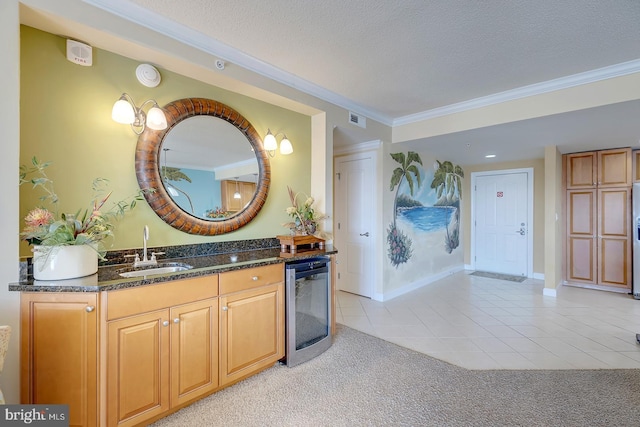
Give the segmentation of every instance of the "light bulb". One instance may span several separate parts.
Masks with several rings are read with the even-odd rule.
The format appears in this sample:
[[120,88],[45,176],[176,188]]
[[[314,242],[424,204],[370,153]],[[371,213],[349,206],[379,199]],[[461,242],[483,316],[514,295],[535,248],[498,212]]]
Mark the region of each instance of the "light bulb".
[[264,149],[268,151],[273,151],[277,150],[277,142],[275,136],[268,129],[268,132],[264,139]]
[[284,155],[288,155],[293,153],[293,148],[291,143],[285,136],[283,140],[281,141],[280,146],[280,153]]
[[167,128],[167,121],[164,113],[159,107],[155,106],[148,111],[146,124],[150,129],[157,130],[162,130]]
[[134,123],[135,119],[135,112],[133,107],[130,102],[126,100],[123,95],[115,104],[112,109],[112,119],[119,123],[126,124],[130,124]]

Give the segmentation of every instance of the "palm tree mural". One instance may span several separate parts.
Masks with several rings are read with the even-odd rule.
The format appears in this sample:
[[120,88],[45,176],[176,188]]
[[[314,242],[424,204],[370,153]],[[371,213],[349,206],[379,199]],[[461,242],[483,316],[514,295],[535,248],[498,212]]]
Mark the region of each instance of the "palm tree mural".
[[436,190],[437,200],[434,206],[450,206],[456,208],[452,220],[446,229],[447,233],[445,239],[445,247],[448,253],[450,253],[459,246],[459,213],[460,209],[459,204],[461,196],[462,180],[464,173],[462,168],[458,165],[454,165],[449,161],[441,162],[438,159],[434,165],[435,173],[431,184],[431,188]]
[[391,157],[400,165],[393,171],[390,184],[390,191],[396,191],[394,198],[393,221],[389,227],[387,236],[388,248],[388,255],[391,262],[394,267],[406,262],[411,258],[412,252],[411,246],[412,242],[403,232],[396,227],[397,209],[398,193],[402,182],[406,179],[412,197],[414,193],[414,176],[418,189],[421,185],[421,177],[419,169],[413,162],[423,165],[420,157],[416,152],[409,151],[405,157],[405,153],[390,153]]

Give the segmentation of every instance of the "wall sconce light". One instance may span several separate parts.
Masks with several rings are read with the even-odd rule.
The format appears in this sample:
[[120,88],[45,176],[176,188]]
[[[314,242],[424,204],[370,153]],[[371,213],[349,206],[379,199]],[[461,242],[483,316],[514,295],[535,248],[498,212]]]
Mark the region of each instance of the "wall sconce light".
[[283,135],[283,138],[280,143],[280,153],[284,155],[288,155],[293,153],[293,148],[291,143],[288,139],[285,134],[281,132],[274,135],[271,132],[269,128],[264,140],[264,149],[268,152],[271,157],[274,157],[277,149],[278,145],[276,137],[279,135]]
[[[112,119],[119,123],[126,124],[130,124],[133,131],[139,136],[147,127],[154,130],[162,130],[167,128],[167,121],[164,113],[155,100],[150,99],[142,103],[141,107],[136,107],[135,102],[127,93],[123,93],[119,99],[114,105],[112,111]],[[148,104],[153,106],[146,113],[142,110]]]

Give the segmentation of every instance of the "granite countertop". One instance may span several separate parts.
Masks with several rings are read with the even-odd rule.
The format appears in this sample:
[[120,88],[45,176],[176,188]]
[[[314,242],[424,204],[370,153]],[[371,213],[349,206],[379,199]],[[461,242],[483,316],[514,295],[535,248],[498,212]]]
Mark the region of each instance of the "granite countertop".
[[[123,289],[171,281],[210,275],[229,271],[293,261],[313,257],[338,253],[331,245],[326,245],[322,253],[314,252],[300,252],[293,256],[282,257],[279,247],[249,249],[200,255],[181,253],[186,256],[167,258],[158,258],[158,264],[175,263],[182,263],[190,265],[192,269],[150,276],[144,276],[127,278],[119,276],[119,273],[132,267],[132,262],[100,265],[97,273],[90,276],[66,280],[50,281],[33,280],[32,275],[27,275],[22,281],[9,284],[9,291],[34,292],[97,292]],[[118,260],[125,259],[120,256]]]

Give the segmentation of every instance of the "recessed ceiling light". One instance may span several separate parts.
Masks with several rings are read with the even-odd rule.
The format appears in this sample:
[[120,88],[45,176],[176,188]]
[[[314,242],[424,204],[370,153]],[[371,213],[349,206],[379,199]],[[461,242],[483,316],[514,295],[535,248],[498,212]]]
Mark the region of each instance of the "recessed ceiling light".
[[494,154],[489,154],[484,156],[486,157],[484,158],[494,158],[497,156]]

